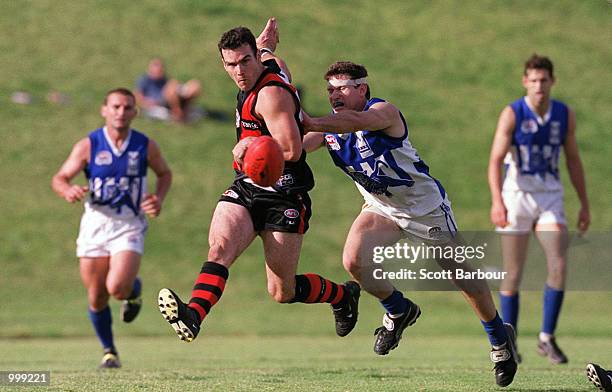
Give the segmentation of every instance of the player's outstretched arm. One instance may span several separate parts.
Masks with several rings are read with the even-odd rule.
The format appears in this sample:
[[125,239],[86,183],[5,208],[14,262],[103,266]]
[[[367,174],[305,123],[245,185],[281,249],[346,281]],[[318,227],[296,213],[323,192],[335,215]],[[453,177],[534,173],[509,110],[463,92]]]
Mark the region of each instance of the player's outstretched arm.
[[255,111],[265,122],[271,135],[279,144],[282,150],[285,161],[298,161],[302,153],[303,147],[299,129],[295,117],[296,107],[296,103],[291,93],[282,87],[272,86],[267,86],[260,91],[256,105]]
[[148,164],[155,173],[157,177],[155,194],[147,194],[141,204],[142,209],[149,217],[155,217],[160,214],[163,202],[171,186],[172,180],[172,173],[162,154],[158,144],[150,138],[148,146]]
[[83,200],[87,193],[89,187],[71,184],[72,179],[81,171],[85,168],[89,160],[90,150],[90,142],[89,138],[84,138],[77,142],[66,160],[62,165],[57,173],[53,177],[51,183],[52,189],[62,198],[71,203]]
[[490,214],[490,218],[493,224],[500,227],[504,227],[508,225],[507,216],[507,211],[502,198],[502,172],[503,160],[511,145],[512,139],[512,135],[515,125],[515,115],[511,107],[507,105],[500,115],[497,126],[491,150],[488,168],[488,181],[492,202]]
[[344,133],[355,132],[366,129],[372,131],[382,131],[396,137],[401,137],[404,133],[404,128],[399,114],[399,110],[393,105],[387,102],[380,102],[373,105],[366,111],[357,111],[347,110],[343,111],[323,117],[304,117],[304,123],[305,129],[309,132],[327,132]]
[[256,40],[257,47],[261,54],[261,61],[275,60],[278,65],[287,78],[287,80],[291,83],[292,77],[286,62],[274,53],[279,42],[279,32],[277,23],[275,17],[269,18],[265,27]]
[[323,133],[309,133],[304,136],[303,141],[303,146],[304,150],[308,153],[315,151],[324,145],[324,137]]
[[590,224],[590,216],[589,203],[586,188],[585,176],[578,148],[576,137],[576,118],[575,113],[570,108],[568,122],[568,133],[564,145],[564,149],[566,156],[566,163],[568,170],[570,179],[572,184],[575,189],[581,204],[577,224],[579,232],[586,232]]

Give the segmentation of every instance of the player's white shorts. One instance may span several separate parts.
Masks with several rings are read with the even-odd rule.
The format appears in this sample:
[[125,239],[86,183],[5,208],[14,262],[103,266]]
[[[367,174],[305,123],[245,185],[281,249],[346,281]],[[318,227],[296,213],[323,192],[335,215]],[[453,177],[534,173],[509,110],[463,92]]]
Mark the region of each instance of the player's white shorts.
[[77,239],[77,257],[104,257],[113,255],[121,251],[132,251],[142,255],[144,251],[144,241],[145,235],[148,225],[145,217],[141,215],[133,217],[123,218],[105,214],[94,209],[87,208],[81,219],[79,235]]
[[518,190],[503,190],[502,197],[507,210],[507,220],[510,224],[503,228],[497,227],[495,231],[502,232],[530,232],[536,225],[549,224],[567,225],[564,210],[563,195],[563,191],[537,192],[525,192]]
[[453,239],[457,233],[458,229],[451,207],[449,199],[445,199],[440,206],[424,216],[408,218],[399,216],[386,210],[383,205],[366,202],[363,207],[362,211],[372,212],[382,216],[396,223],[404,231],[404,237],[413,242],[419,243],[424,242],[431,245],[442,244],[447,243]]

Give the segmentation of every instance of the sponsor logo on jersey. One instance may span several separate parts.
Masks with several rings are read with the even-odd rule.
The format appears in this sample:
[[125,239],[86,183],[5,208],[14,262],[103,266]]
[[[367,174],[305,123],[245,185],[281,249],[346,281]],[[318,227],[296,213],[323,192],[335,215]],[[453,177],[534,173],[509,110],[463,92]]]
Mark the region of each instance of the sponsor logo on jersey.
[[298,218],[300,214],[299,213],[296,209],[286,209],[284,212],[284,214],[287,218],[292,219]]
[[134,176],[138,175],[139,171],[139,151],[128,151],[128,156],[127,173],[125,173],[129,176]]
[[251,121],[241,120],[240,123],[242,128],[244,129],[251,130],[255,130],[259,129],[259,124],[253,121]]
[[108,165],[112,164],[112,155],[110,151],[104,150],[103,151],[99,151],[96,155],[94,160],[95,164],[99,166]]
[[238,199],[239,195],[234,191],[230,189],[227,189],[223,194],[223,196],[229,197],[234,199]]
[[533,119],[526,119],[522,121],[521,126],[521,131],[524,133],[535,133],[538,131],[538,127],[537,122]]
[[363,137],[361,133],[356,133],[357,140],[356,145],[356,147],[362,159],[364,159],[373,155],[375,155],[366,139]]
[[280,187],[293,185],[295,181],[293,175],[289,173],[290,174],[285,174],[280,176],[279,180],[277,180],[276,185]]
[[331,135],[327,134],[329,135],[325,135],[325,140],[329,149],[336,151],[340,150],[341,148],[340,144],[338,142],[335,137],[336,136]]

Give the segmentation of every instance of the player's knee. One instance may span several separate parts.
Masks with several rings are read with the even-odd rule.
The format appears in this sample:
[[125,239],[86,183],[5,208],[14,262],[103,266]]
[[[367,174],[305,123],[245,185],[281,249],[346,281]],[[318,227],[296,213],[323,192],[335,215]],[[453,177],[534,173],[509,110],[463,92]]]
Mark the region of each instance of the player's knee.
[[131,293],[132,289],[131,284],[126,284],[119,282],[114,282],[107,285],[107,289],[109,293],[112,297],[116,299],[121,300],[128,298]]
[[345,253],[343,257],[343,265],[345,270],[350,273],[353,277],[357,277],[360,275],[361,265],[360,261],[357,256]]

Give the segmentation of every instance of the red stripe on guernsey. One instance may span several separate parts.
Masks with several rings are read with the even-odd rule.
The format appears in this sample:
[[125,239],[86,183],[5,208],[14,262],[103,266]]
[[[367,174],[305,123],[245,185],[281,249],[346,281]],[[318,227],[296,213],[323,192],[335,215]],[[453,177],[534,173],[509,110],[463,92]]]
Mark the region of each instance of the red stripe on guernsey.
[[330,303],[331,305],[335,305],[341,301],[344,296],[344,290],[345,290],[343,285],[338,284],[337,287],[337,292],[335,297]]
[[[253,88],[242,101],[238,103],[236,112],[237,118],[236,124],[238,141],[250,136],[271,135],[263,119],[256,114],[255,109],[257,102],[259,90],[269,85],[277,86],[282,85],[282,88],[288,89],[296,101],[296,112],[293,114],[300,129],[301,135],[303,130],[299,114],[300,114],[299,98],[295,87],[283,79],[279,74],[266,70],[262,75]],[[234,161],[233,166],[235,170],[241,171],[241,167]]]
[[207,284],[212,285],[218,287],[223,291],[226,283],[225,279],[217,275],[210,274],[206,273],[201,273],[198,277],[195,283],[196,285],[201,283],[202,284]]
[[331,294],[332,289],[332,285],[333,283],[325,279],[325,289],[323,295],[320,300],[319,302],[324,303],[329,302],[329,298]]
[[211,305],[212,306],[218,302],[219,298],[213,293],[209,291],[205,290],[193,290],[192,293],[192,297],[199,298],[205,300],[207,300]]
[[304,234],[305,220],[306,211],[306,207],[300,196],[300,202],[302,203],[302,207],[300,213],[300,222],[298,228],[298,234]]
[[308,303],[314,303],[317,299],[320,293],[321,289],[321,279],[318,275],[314,274],[304,274],[305,277],[309,280],[310,286],[310,292],[305,302]]
[[189,303],[187,306],[197,311],[200,317],[200,320],[204,320],[207,314],[204,308],[202,308],[199,304],[195,303]]

